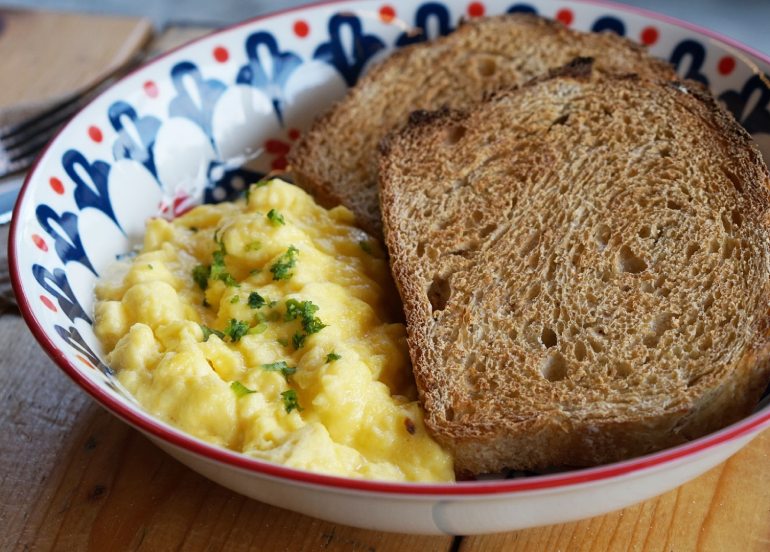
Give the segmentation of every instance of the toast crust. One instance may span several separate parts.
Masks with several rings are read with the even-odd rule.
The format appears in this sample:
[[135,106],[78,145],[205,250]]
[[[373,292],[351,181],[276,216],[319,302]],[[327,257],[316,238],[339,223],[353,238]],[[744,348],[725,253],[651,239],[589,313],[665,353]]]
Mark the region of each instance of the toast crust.
[[396,51],[364,76],[348,94],[317,119],[290,152],[289,161],[296,182],[315,196],[326,206],[342,204],[351,209],[362,227],[375,236],[382,237],[382,230],[377,185],[377,144],[388,132],[405,124],[410,112],[416,110],[435,110],[444,106],[463,109],[497,89],[518,85],[580,56],[596,57],[595,70],[601,72],[633,72],[665,79],[676,78],[670,64],[647,55],[643,47],[612,33],[583,33],[569,29],[560,23],[530,14],[518,13],[465,21],[451,34],[426,43],[411,45]]
[[750,413],[770,380],[770,176],[751,137],[696,83],[653,80],[632,75],[593,77],[572,67],[492,95],[471,111],[448,109],[413,114],[407,125],[382,142],[379,170],[384,227],[392,271],[405,307],[410,352],[427,425],[437,440],[454,453],[458,471],[474,473],[595,465],[624,459],[672,446],[716,430]]

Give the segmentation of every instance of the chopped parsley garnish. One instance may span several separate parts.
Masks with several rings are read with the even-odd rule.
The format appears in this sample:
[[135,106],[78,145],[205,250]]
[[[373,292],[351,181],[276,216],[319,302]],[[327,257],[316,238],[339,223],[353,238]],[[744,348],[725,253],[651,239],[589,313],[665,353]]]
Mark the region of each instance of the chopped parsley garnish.
[[213,252],[212,256],[213,260],[212,265],[199,265],[194,268],[191,275],[201,290],[205,291],[208,287],[208,280],[210,279],[223,281],[227,287],[239,287],[238,283],[226,269],[224,258],[226,251],[224,243],[220,241],[215,236],[215,239],[219,245],[219,249]]
[[303,347],[305,340],[307,336],[306,334],[300,332],[296,332],[292,337],[292,344],[295,350],[297,350]]
[[330,363],[334,361],[338,360],[342,357],[341,356],[335,352],[332,352],[326,355],[326,363]]
[[266,185],[271,181],[267,180],[261,180],[255,183],[254,183],[247,187],[244,193],[246,201],[248,202],[250,197],[251,189],[253,187],[258,188]]
[[261,269],[257,268],[249,271],[249,274],[253,276],[259,274],[261,271]]
[[251,292],[248,297],[248,304],[250,308],[255,309],[260,308],[266,304],[265,299],[257,292]]
[[268,364],[262,364],[262,368],[268,371],[280,371],[283,376],[287,379],[296,372],[296,367],[289,367],[285,361],[281,361]]
[[148,264],[147,267],[148,269],[153,270],[154,268],[152,264]]
[[360,247],[362,250],[370,255],[373,255],[373,250],[371,245],[367,240],[362,240],[358,242]]
[[218,241],[216,237],[215,239],[219,245],[219,249],[213,252],[212,256],[213,260],[210,270],[209,278],[216,280],[220,280],[224,282],[227,287],[238,287],[238,283],[228,271],[227,271],[224,258],[227,253],[224,242],[222,241]]
[[201,290],[206,290],[208,286],[208,279],[210,275],[210,267],[203,265],[198,265],[193,269],[192,274],[193,279],[197,284]]
[[270,267],[270,271],[273,275],[273,280],[287,280],[293,276],[293,272],[292,270],[296,264],[296,256],[300,251],[292,245],[288,249],[286,253],[282,254],[274,264]]
[[256,393],[256,391],[248,388],[238,381],[233,381],[230,386],[237,396],[241,397],[249,394]]
[[284,317],[285,321],[291,321],[300,318],[303,329],[308,336],[318,332],[327,326],[319,318],[314,316],[319,309],[319,307],[310,301],[304,301],[300,302],[295,299],[290,299],[286,301],[286,313]]
[[257,241],[253,241],[246,246],[246,251],[255,251],[261,248],[261,242]]
[[285,347],[288,346],[288,340],[284,338],[278,338],[276,341],[280,344]]
[[234,319],[231,319],[228,323],[224,330],[224,334],[228,336],[231,342],[237,342],[248,332],[249,326],[247,322]]
[[285,221],[283,216],[274,209],[271,209],[267,214],[268,219],[273,226],[285,225]]
[[265,322],[261,322],[256,325],[252,327],[247,331],[247,335],[253,335],[260,334],[265,332],[268,326]]
[[206,342],[212,334],[217,336],[221,339],[223,339],[225,335],[223,332],[213,329],[207,326],[201,324],[200,326],[203,333],[203,341]]
[[288,390],[281,393],[281,395],[284,405],[287,414],[294,410],[300,412],[304,410],[299,404],[297,395],[295,390]]
[[230,303],[233,304],[235,304],[239,302],[240,298],[239,295],[235,295],[230,299]]
[[198,227],[194,226],[190,226],[189,229],[191,232],[196,233],[199,231]]

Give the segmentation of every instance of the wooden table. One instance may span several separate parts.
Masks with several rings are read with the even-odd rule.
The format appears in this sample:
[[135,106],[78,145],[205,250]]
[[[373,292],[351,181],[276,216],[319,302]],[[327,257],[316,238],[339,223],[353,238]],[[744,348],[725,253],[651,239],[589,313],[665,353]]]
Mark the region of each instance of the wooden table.
[[[105,412],[76,387],[44,354],[13,307],[0,303],[0,550],[236,550],[421,551],[528,551],[585,550],[684,551],[688,550],[739,551],[770,550],[770,431],[766,431],[732,459],[674,491],[625,510],[579,522],[493,535],[455,538],[400,535],[366,531],[320,521],[244,498],[204,479],[157,449],[146,438]],[[189,29],[165,34],[153,49],[161,50],[202,31]],[[6,227],[0,229],[0,267],[5,264]]]

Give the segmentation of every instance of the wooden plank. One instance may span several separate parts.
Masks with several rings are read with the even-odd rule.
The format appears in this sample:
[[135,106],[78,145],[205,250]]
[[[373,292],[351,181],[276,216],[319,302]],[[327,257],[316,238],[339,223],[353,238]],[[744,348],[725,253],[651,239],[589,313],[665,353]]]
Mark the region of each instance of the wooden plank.
[[690,482],[659,497],[614,513],[578,522],[506,533],[465,538],[460,548],[461,552],[491,551],[534,552],[555,550],[596,552],[632,550],[636,552],[701,550],[706,551],[770,551],[770,431],[765,431],[729,460]]

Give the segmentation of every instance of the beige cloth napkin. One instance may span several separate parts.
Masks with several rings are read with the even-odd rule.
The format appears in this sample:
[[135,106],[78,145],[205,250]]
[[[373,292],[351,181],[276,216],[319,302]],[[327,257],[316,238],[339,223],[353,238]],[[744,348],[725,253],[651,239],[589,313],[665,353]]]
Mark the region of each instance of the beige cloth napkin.
[[81,94],[130,62],[141,50],[152,35],[152,24],[146,19],[93,15],[7,10],[0,10],[0,122],[0,126],[21,122],[61,102]]

